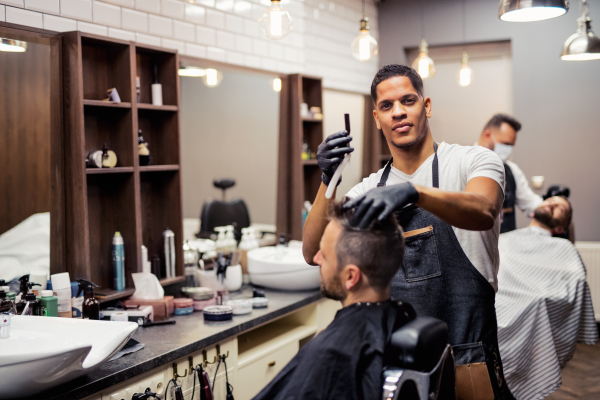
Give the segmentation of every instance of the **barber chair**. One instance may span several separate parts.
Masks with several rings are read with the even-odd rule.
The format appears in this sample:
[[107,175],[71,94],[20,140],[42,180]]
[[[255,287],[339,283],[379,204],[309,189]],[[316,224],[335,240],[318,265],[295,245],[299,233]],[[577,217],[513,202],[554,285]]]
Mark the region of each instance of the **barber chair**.
[[389,344],[386,349],[386,365],[384,372],[383,400],[455,400],[455,375],[454,358],[452,349],[448,342],[447,324],[437,319],[428,317],[419,317],[392,333]]
[[200,230],[195,236],[199,238],[209,238],[216,233],[214,227],[232,225],[234,226],[234,233],[237,241],[241,240],[241,229],[250,226],[250,218],[248,209],[245,201],[241,199],[237,199],[230,201],[226,201],[226,190],[236,185],[234,179],[216,179],[212,182],[214,187],[222,190],[222,200],[214,200],[203,203],[200,217],[201,221],[201,226]]

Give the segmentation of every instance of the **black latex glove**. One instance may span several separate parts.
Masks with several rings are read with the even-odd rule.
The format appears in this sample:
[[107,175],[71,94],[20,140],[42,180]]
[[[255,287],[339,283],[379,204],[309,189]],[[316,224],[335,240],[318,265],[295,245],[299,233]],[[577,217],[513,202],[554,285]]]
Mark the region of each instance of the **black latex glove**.
[[[317,158],[318,164],[322,172],[322,180],[325,185],[328,186],[338,166],[343,159],[345,155],[354,151],[354,147],[349,147],[348,145],[352,138],[346,130],[343,130],[328,136],[318,147],[316,158]],[[338,184],[341,182],[341,178]]]
[[367,229],[375,219],[381,221],[394,211],[398,210],[408,204],[417,202],[419,197],[418,192],[410,182],[407,182],[396,185],[374,188],[361,196],[347,202],[343,206],[344,210],[358,207],[351,222],[351,226],[358,226],[362,229]]

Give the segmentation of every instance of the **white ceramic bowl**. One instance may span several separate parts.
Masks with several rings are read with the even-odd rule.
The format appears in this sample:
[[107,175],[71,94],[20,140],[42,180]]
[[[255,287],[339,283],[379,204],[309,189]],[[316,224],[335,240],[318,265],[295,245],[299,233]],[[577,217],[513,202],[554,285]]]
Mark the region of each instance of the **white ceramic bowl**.
[[320,275],[319,266],[312,266],[306,263],[303,256],[301,247],[289,247],[285,248],[269,247],[263,247],[248,251],[248,272],[250,276],[250,280],[252,284],[269,288],[284,290],[304,290],[315,289],[320,286]]

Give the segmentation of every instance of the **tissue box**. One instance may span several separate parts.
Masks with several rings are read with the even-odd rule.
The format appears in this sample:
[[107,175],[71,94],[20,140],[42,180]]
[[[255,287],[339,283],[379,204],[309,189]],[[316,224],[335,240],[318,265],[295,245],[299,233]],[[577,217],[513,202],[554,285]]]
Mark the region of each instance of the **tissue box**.
[[144,306],[149,305],[153,307],[154,317],[154,321],[161,321],[166,319],[174,314],[174,296],[165,296],[160,300],[152,300],[130,299],[123,301],[124,306],[132,306],[139,305]]

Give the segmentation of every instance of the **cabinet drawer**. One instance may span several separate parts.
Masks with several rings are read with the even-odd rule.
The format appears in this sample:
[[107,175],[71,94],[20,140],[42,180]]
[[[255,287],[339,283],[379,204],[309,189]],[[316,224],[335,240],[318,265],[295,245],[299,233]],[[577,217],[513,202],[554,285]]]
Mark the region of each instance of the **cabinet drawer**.
[[299,349],[298,341],[294,341],[283,346],[248,364],[238,369],[237,385],[236,392],[236,399],[241,400],[251,399],[254,396],[271,381],[296,354]]

